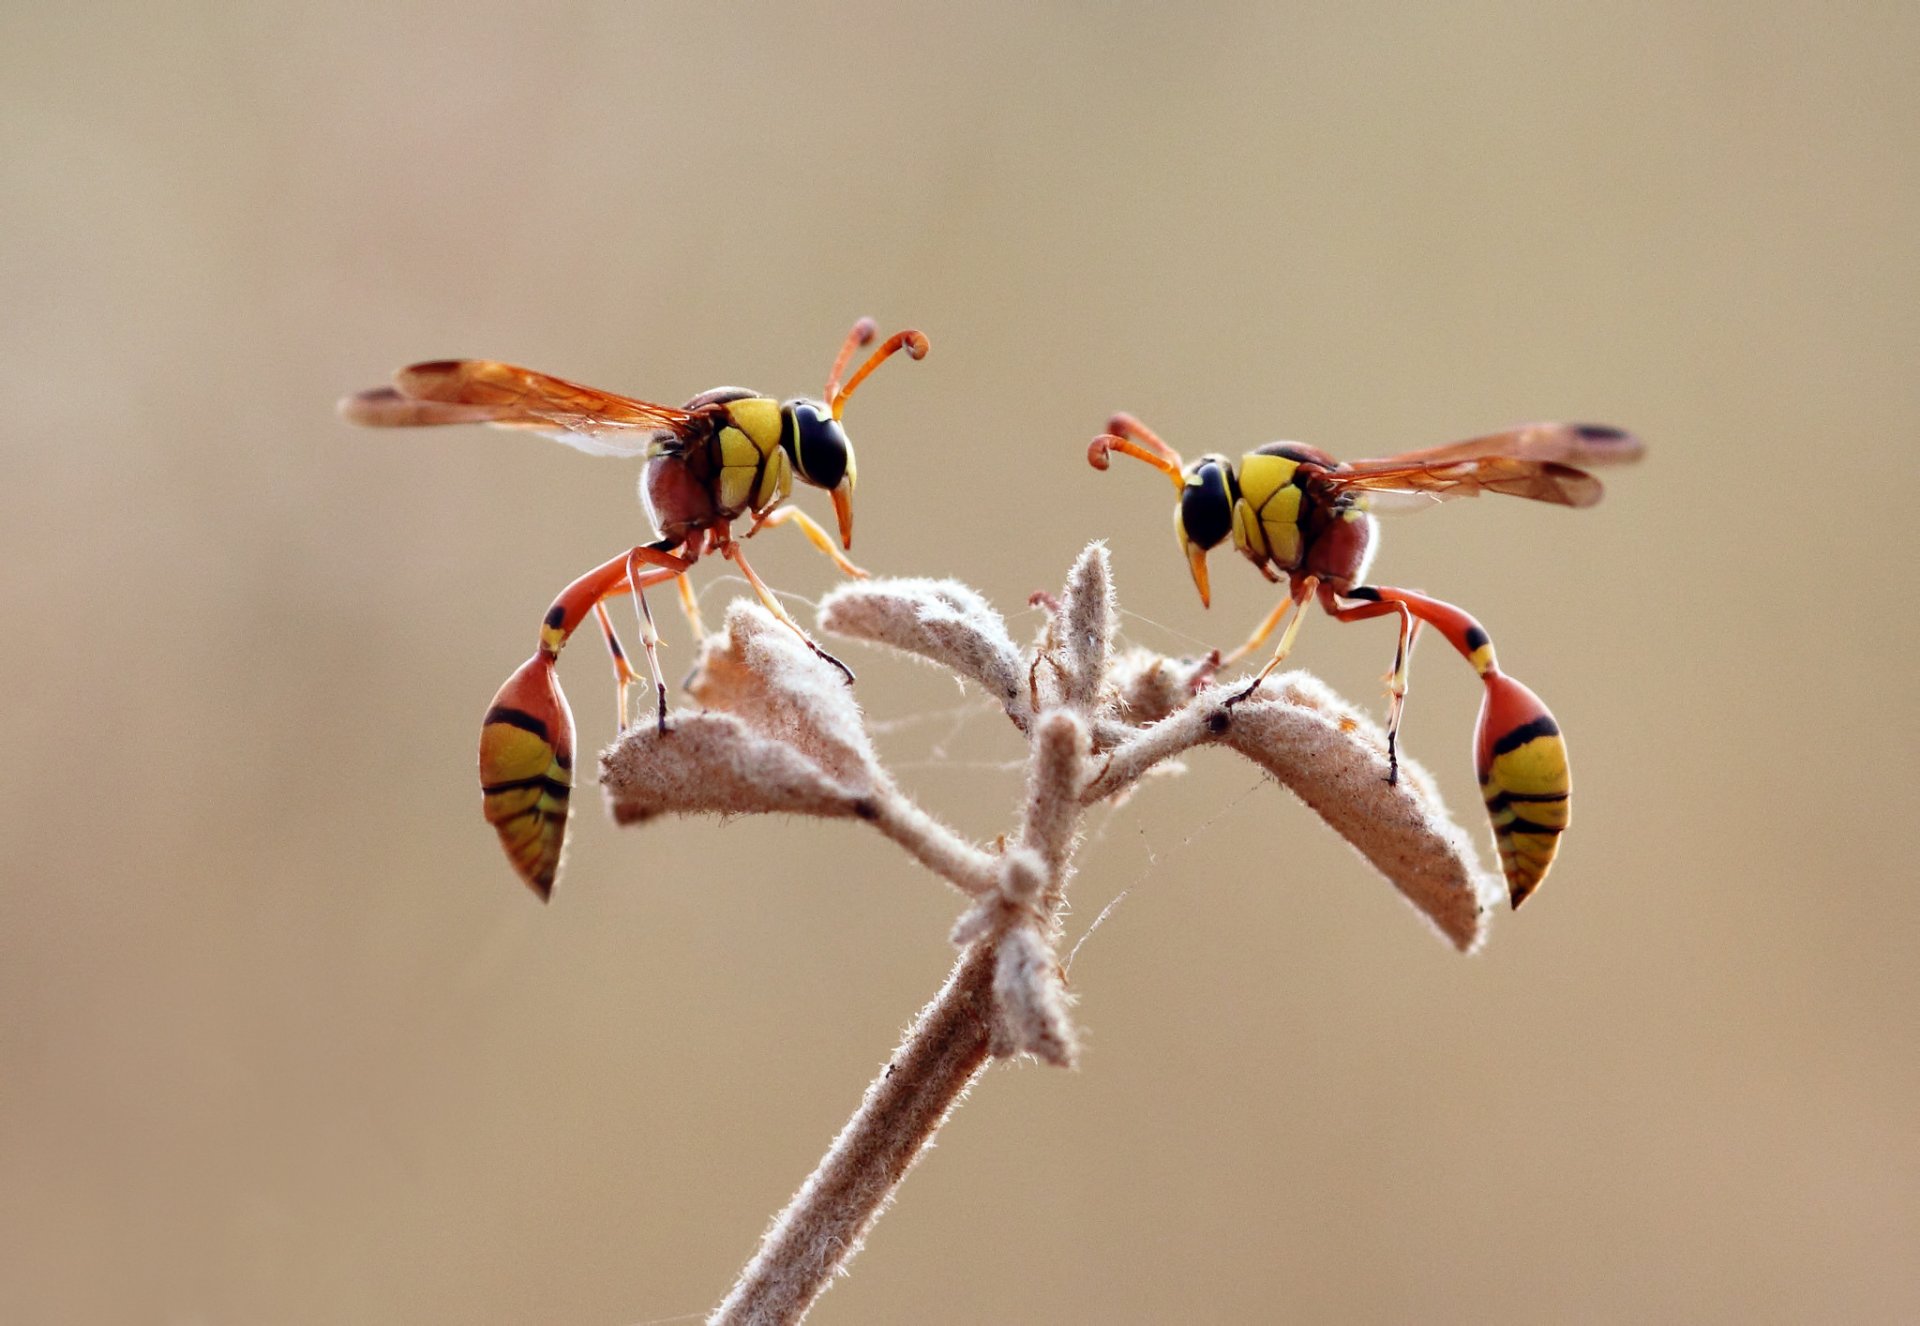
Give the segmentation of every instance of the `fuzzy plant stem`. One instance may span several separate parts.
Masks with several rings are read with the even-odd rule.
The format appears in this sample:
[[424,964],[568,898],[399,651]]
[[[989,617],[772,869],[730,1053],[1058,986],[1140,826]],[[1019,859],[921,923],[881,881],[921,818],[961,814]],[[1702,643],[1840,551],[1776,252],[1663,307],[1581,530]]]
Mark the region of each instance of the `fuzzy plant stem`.
[[1446,815],[1421,768],[1403,756],[1397,778],[1389,782],[1383,733],[1313,679],[1291,673],[1229,711],[1226,688],[1208,685],[1212,664],[1112,652],[1114,605],[1105,550],[1094,544],[1076,562],[1031,651],[1015,647],[1001,618],[970,588],[946,581],[863,582],[838,589],[821,608],[826,629],[928,659],[998,698],[1030,749],[1020,828],[990,849],[969,842],[911,800],[884,770],[860,710],[840,677],[787,626],[755,606],[735,605],[723,636],[708,638],[694,691],[704,708],[675,716],[670,729],[642,723],[601,756],[601,783],[615,820],[636,825],[665,814],[784,814],[867,822],[971,902],[952,931],[961,956],[814,1171],[777,1219],[709,1322],[779,1326],[799,1322],[847,1264],[950,1112],[992,1059],[1027,1056],[1063,1068],[1077,1063],[1079,1047],[1058,950],[1062,909],[1082,817],[1092,805],[1126,796],[1149,773],[1202,746],[1226,746],[1255,761],[1340,833],[1462,952],[1478,946],[1498,884],[1478,870],[1465,835]]
[[758,1251],[709,1320],[717,1326],[768,1326],[799,1321],[843,1266],[858,1251],[868,1231],[949,1114],[988,1063],[992,1026],[992,991],[996,962],[992,943],[974,943],[961,955],[940,992],[921,1012],[883,1071],[867,1088],[862,1105],[764,1237]]

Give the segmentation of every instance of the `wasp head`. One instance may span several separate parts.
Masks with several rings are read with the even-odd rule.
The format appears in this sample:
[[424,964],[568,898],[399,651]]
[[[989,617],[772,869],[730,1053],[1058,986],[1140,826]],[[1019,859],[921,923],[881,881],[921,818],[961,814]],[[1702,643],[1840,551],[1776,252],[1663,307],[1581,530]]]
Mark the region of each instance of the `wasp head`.
[[1175,514],[1175,529],[1181,547],[1186,556],[1204,606],[1211,602],[1205,554],[1230,536],[1233,530],[1234,484],[1230,463],[1221,455],[1206,455],[1185,468]]
[[843,427],[828,406],[819,401],[798,399],[787,402],[785,408],[793,424],[782,436],[796,475],[804,482],[829,491],[837,513],[843,546],[850,548],[852,528],[851,496],[856,482],[855,455]]

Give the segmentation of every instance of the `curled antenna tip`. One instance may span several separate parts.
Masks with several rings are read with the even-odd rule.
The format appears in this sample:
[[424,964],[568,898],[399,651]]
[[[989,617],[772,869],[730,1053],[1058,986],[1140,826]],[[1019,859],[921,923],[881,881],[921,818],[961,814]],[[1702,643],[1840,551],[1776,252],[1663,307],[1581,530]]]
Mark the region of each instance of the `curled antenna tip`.
[[929,342],[925,335],[917,331],[902,332],[903,346],[912,359],[919,360],[925,356],[929,348]]
[[1112,444],[1119,439],[1110,434],[1095,436],[1088,448],[1088,460],[1093,468],[1104,471],[1110,467],[1110,452]]

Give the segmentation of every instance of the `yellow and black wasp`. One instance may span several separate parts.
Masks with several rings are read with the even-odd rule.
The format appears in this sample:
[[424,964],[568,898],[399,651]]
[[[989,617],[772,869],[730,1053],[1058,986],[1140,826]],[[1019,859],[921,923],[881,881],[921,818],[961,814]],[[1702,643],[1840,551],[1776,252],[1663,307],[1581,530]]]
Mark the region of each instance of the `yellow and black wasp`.
[[1599,502],[1603,485],[1580,467],[1636,461],[1644,449],[1633,435],[1604,425],[1545,423],[1528,425],[1459,443],[1387,458],[1343,463],[1315,447],[1291,442],[1267,443],[1234,460],[1212,453],[1189,463],[1137,419],[1118,413],[1089,447],[1089,463],[1104,471],[1114,450],[1134,456],[1169,476],[1178,493],[1174,528],[1204,606],[1210,602],[1206,554],[1227,539],[1272,582],[1288,581],[1289,594],[1222,663],[1232,664],[1260,647],[1291,609],[1292,617],[1267,665],[1228,704],[1247,699],[1288,654],[1312,599],[1341,622],[1396,614],[1400,624],[1398,648],[1388,683],[1391,700],[1388,725],[1389,779],[1397,777],[1397,741],[1411,652],[1422,624],[1433,625],[1480,674],[1485,688],[1474,740],[1475,763],[1514,908],[1543,881],[1569,820],[1570,778],[1564,740],[1551,712],[1530,689],[1498,668],[1491,639],[1475,618],[1451,604],[1408,590],[1364,583],[1375,547],[1375,510],[1416,508],[1447,499],[1493,492],[1576,508]]
[[[644,589],[673,578],[696,636],[704,634],[686,572],[701,556],[715,552],[736,564],[767,608],[852,681],[851,671],[807,636],[747,562],[739,542],[763,529],[791,522],[846,574],[864,576],[817,523],[787,502],[795,479],[830,493],[843,547],[851,548],[855,456],[841,421],[847,401],[877,366],[899,351],[921,359],[929,345],[919,331],[901,331],[880,345],[848,379],[842,377],[855,352],[875,340],[875,323],[862,318],[849,333],[830,371],[823,399],[796,398],[783,401],[735,386],[710,390],[675,408],[614,394],[501,362],[469,359],[424,362],[398,371],[392,384],[345,398],[339,408],[348,421],[365,426],[398,427],[478,423],[536,433],[594,455],[645,459],[638,492],[658,536],[589,571],[560,593],[543,618],[535,654],[504,683],[483,719],[479,759],[484,811],[518,873],[544,899],[549,897],[561,863],[569,806],[575,725],[553,667],[561,649],[590,612],[596,616],[614,662],[621,730],[628,725],[628,687],[636,679],[607,614],[604,600],[631,593],[639,606],[644,646],[657,695],[658,723],[666,728],[666,690]],[[736,540],[731,524],[744,516],[753,524]]]

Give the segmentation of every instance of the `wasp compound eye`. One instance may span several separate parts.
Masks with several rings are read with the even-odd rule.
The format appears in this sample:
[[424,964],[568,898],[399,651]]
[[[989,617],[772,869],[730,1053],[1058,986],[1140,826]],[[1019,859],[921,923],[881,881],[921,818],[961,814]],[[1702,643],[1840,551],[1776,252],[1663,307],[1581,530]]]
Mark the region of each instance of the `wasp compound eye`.
[[1212,549],[1231,533],[1233,525],[1233,498],[1229,486],[1226,467],[1216,459],[1208,458],[1197,463],[1187,476],[1180,498],[1180,521],[1187,540],[1199,548]]
[[822,403],[796,400],[790,406],[793,427],[791,449],[795,472],[807,483],[828,490],[836,489],[851,470],[851,447],[843,428]]

